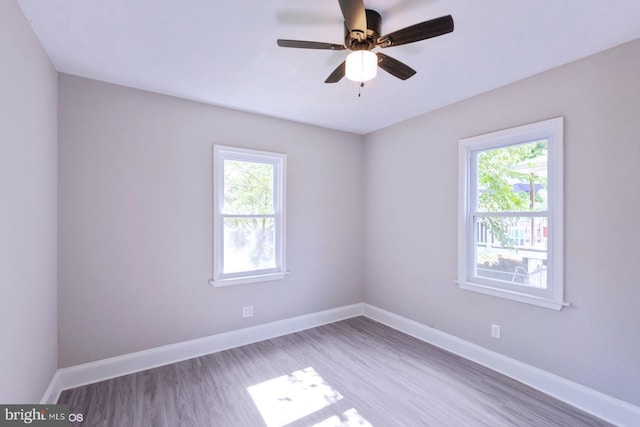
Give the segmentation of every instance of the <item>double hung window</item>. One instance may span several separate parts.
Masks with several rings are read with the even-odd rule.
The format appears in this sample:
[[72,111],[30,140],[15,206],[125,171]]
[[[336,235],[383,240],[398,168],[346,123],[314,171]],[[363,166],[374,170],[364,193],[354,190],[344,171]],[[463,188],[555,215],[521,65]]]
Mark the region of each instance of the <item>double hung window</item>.
[[269,280],[280,279],[286,275],[285,236],[286,155],[282,154],[224,146],[214,144],[214,223],[213,227],[214,241],[214,276],[212,282],[213,286],[223,286]]
[[563,305],[563,233],[562,229],[563,203],[563,118],[558,118],[461,140],[459,147],[459,246],[458,283],[461,288],[559,310]]

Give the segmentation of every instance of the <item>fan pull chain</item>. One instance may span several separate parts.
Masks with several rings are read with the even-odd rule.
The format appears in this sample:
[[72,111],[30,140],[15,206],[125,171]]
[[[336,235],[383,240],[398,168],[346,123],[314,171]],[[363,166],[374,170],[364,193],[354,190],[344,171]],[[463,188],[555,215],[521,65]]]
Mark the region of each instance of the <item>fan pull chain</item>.
[[361,97],[361,91],[364,86],[364,82],[361,82],[359,88],[358,97]]

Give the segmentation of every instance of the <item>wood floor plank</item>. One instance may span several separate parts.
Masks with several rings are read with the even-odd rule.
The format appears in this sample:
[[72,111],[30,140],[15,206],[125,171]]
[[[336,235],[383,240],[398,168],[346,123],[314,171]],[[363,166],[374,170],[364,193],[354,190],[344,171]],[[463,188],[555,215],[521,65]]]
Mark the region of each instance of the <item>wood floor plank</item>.
[[363,317],[358,317],[301,332],[101,382],[64,391],[58,402],[69,404],[71,412],[84,414],[84,426],[174,426],[269,427],[288,425],[294,427],[372,426],[376,427],[411,426],[609,426],[605,422],[496,372]]

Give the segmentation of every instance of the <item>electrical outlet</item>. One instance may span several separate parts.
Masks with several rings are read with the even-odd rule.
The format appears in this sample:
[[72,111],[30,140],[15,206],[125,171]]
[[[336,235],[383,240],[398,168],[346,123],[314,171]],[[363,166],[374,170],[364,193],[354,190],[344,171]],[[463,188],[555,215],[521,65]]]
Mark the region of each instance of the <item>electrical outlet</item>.
[[491,335],[493,338],[500,339],[501,337],[501,329],[500,325],[495,324],[491,324]]
[[252,317],[253,315],[253,306],[244,306],[242,310],[242,314],[243,318]]

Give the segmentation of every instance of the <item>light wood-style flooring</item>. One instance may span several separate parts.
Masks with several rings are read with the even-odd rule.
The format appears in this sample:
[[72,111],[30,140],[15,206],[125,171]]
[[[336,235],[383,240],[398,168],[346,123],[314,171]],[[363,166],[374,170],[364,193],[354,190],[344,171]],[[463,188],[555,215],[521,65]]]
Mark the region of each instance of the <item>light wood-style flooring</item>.
[[564,403],[493,371],[363,317],[359,317],[293,334],[65,391],[58,401],[70,405],[70,412],[84,414],[84,426],[151,427],[172,426],[267,427],[284,426],[355,427],[492,426],[604,426],[608,424]]

